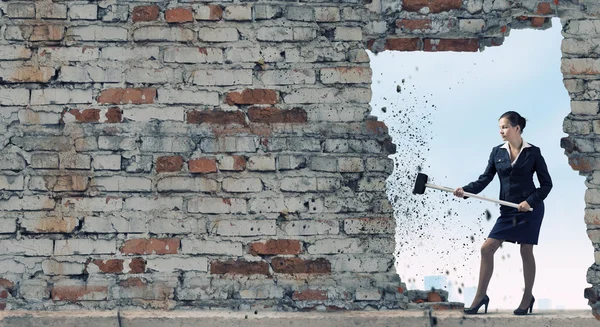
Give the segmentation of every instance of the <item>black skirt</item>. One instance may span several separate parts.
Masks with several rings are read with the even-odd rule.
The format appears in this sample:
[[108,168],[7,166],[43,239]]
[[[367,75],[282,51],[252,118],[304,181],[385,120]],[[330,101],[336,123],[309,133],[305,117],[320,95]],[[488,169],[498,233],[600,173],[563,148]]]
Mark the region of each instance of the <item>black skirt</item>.
[[523,244],[532,244],[537,245],[541,226],[544,214],[544,204],[542,202],[529,212],[518,212],[517,208],[505,207],[502,208],[501,213],[488,237],[509,242]]

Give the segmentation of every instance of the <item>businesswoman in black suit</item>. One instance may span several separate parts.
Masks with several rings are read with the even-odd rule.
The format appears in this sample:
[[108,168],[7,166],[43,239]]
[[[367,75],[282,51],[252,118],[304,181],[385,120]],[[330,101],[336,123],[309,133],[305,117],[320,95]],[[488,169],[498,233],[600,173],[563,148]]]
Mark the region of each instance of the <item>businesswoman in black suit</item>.
[[[520,244],[520,252],[522,257],[525,288],[521,302],[513,314],[522,315],[531,312],[535,300],[532,293],[535,276],[535,261],[533,253],[533,245],[537,245],[539,233],[544,214],[544,201],[552,187],[552,182],[544,159],[539,148],[524,141],[521,135],[526,124],[526,120],[513,110],[503,114],[499,120],[500,134],[505,142],[492,149],[487,166],[483,174],[475,181],[454,191],[454,195],[458,197],[464,197],[464,192],[479,193],[491,182],[497,172],[500,182],[500,199],[518,204],[518,209],[501,205],[500,214],[491,232],[481,248],[481,261],[478,288],[475,297],[471,306],[463,311],[468,314],[476,314],[481,306],[485,304],[485,313],[489,303],[489,298],[486,293],[493,271],[494,264],[493,255],[504,241]],[[532,178],[535,171],[540,187],[536,189]],[[533,211],[528,210],[533,207]]]

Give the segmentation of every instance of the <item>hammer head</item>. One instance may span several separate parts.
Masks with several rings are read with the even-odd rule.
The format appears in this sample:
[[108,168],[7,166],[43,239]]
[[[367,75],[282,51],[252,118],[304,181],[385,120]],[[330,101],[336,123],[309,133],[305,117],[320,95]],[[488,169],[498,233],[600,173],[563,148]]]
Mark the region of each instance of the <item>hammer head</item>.
[[415,184],[413,190],[413,194],[424,194],[426,188],[425,184],[426,184],[428,180],[428,176],[427,175],[422,173],[418,173]]

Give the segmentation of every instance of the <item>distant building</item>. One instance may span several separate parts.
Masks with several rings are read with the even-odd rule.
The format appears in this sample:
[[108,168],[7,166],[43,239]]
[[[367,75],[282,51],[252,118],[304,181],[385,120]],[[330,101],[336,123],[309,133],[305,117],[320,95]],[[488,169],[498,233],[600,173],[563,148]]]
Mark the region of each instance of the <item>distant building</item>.
[[537,309],[542,310],[551,310],[552,308],[552,303],[551,299],[543,298],[539,298],[541,299],[536,299],[535,304],[537,305]]

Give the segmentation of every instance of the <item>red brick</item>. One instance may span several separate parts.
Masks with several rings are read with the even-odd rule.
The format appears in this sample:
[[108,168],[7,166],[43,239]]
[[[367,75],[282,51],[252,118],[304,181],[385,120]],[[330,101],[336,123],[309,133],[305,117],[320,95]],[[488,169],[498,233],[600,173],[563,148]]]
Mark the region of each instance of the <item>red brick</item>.
[[224,125],[233,124],[246,125],[244,112],[238,111],[229,111],[207,110],[202,111],[194,111],[188,112],[187,117],[187,122],[193,124],[200,124],[204,123],[215,124],[219,124]]
[[108,297],[108,286],[93,286],[83,285],[81,286],[56,286],[52,288],[51,293],[51,298],[56,301],[58,300],[74,302],[79,301],[84,299],[85,295],[92,293],[103,293],[103,300],[106,300]]
[[253,255],[267,255],[286,254],[290,254],[292,255],[301,253],[301,245],[300,241],[296,240],[269,240],[265,242],[256,242],[250,244],[249,253]]
[[92,261],[92,263],[98,267],[101,272],[106,273],[121,273],[123,270],[123,260],[121,259],[117,259],[101,260],[97,259]]
[[365,122],[365,126],[367,130],[367,132],[374,134],[381,135],[385,135],[388,133],[388,129],[384,122],[380,121],[372,120],[368,120]]
[[38,25],[33,27],[33,31],[30,37],[30,41],[61,41],[64,37],[65,27],[60,25]]
[[129,266],[130,270],[129,273],[136,274],[140,273],[144,273],[146,269],[146,263],[144,259],[142,258],[133,258],[130,263]]
[[240,171],[245,170],[246,164],[246,158],[243,156],[233,156],[234,160],[234,165],[233,170],[236,171]]
[[327,292],[328,291],[323,290],[319,290],[307,289],[309,290],[299,291],[295,291],[292,296],[292,299],[298,301],[317,300],[324,301],[328,299]]
[[0,302],[0,310],[5,310],[6,308],[6,302],[2,301],[4,302]]
[[375,39],[371,39],[367,41],[367,49],[372,50],[372,48],[376,40]]
[[69,110],[69,113],[74,116],[77,121],[86,123],[99,122],[100,116],[100,110],[98,109],[88,109],[80,111],[81,110],[75,109],[71,109],[73,110]]
[[431,27],[431,20],[429,19],[398,19],[400,20],[396,20],[396,27],[398,28],[405,29],[410,31],[419,30],[423,30],[430,29]]
[[331,273],[331,266],[330,262],[325,259],[321,258],[313,260],[306,260],[299,258],[278,258],[273,259],[271,263],[274,272],[280,273],[291,274],[301,273],[312,274],[324,274]]
[[438,39],[434,40],[430,39],[424,39],[424,51],[444,51],[467,52],[477,52],[479,49],[479,40],[474,38],[470,39]]
[[36,67],[24,66],[18,68],[14,70],[13,74],[7,77],[5,81],[17,83],[44,83],[49,82],[52,77],[54,73],[54,69],[47,67]]
[[223,15],[223,9],[218,5],[209,5],[210,10],[209,19],[212,20],[221,20]]
[[188,164],[188,168],[189,172],[194,173],[210,173],[215,172],[217,171],[217,167],[215,158],[195,158],[197,159],[193,159],[189,160]]
[[146,282],[141,279],[137,277],[132,277],[134,278],[129,278],[125,280],[119,282],[119,286],[127,288],[134,287],[144,287],[148,284]]
[[5,289],[11,290],[14,286],[14,282],[11,281],[7,279],[1,278],[0,279],[0,287],[7,288]]
[[230,105],[239,104],[277,104],[277,93],[275,90],[267,89],[246,89],[241,92],[229,92],[226,97],[226,103]]
[[181,8],[176,8],[168,9],[165,13],[165,18],[168,23],[180,23],[193,21],[193,15],[191,9],[187,8],[183,8],[179,7]]
[[420,50],[420,38],[390,38],[386,40],[384,50],[406,51],[416,51]]
[[122,122],[122,110],[118,107],[112,107],[107,110],[106,117],[106,123],[118,123]]
[[546,18],[542,17],[532,17],[531,20],[531,26],[534,27],[542,27],[544,24],[546,20]]
[[262,123],[307,123],[307,114],[304,110],[299,108],[295,108],[290,110],[282,110],[278,108],[274,107],[268,107],[264,108],[258,107],[252,107],[248,109],[248,117],[251,122]]
[[8,298],[9,293],[6,289],[2,288],[0,288],[0,299],[4,299]]
[[156,88],[113,88],[111,89],[107,89],[102,91],[98,98],[98,103],[103,104],[126,104],[130,103],[135,104],[153,104],[156,96]]
[[544,15],[549,15],[553,13],[553,11],[551,3],[547,2],[542,2],[538,4],[537,9],[535,12],[535,14]]
[[147,6],[138,6],[134,7],[132,17],[133,22],[137,22],[154,21],[158,20],[159,16],[160,8],[156,5],[149,5]]
[[157,173],[170,172],[175,172],[180,171],[183,167],[183,158],[180,156],[163,156],[157,158],[156,165],[156,169]]
[[427,302],[443,302],[441,297],[439,293],[437,292],[428,292],[427,297]]
[[180,239],[176,238],[165,238],[163,239],[152,238],[148,239],[134,239],[126,241],[121,248],[121,252],[124,254],[177,254],[180,243]]
[[210,265],[210,270],[211,274],[224,274],[247,275],[252,275],[256,274],[265,275],[269,275],[269,266],[267,262],[263,261],[254,261],[238,260],[230,259],[226,261],[212,261]]
[[428,7],[430,13],[437,13],[454,9],[460,9],[462,6],[462,0],[404,0],[402,10],[415,12],[420,10],[425,7]]
[[600,168],[599,159],[579,154],[573,154],[568,156],[568,162],[572,169],[576,171],[585,172],[591,172]]

